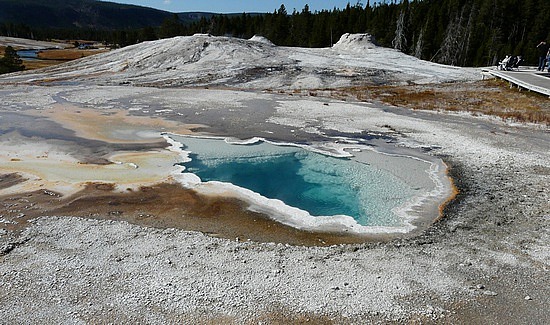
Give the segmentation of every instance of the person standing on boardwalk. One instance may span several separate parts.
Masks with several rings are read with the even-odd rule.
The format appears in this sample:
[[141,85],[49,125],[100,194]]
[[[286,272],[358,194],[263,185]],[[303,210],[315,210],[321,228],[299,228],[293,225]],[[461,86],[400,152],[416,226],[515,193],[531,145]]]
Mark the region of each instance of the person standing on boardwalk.
[[539,57],[538,71],[544,71],[546,61],[546,57],[549,50],[549,46],[545,41],[541,41],[536,47],[538,49]]

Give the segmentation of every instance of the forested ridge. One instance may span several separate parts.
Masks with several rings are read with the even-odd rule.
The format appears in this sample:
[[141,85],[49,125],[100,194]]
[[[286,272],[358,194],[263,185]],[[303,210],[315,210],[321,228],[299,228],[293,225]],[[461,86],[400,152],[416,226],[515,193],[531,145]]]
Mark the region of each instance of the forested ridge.
[[85,29],[92,28],[104,29],[141,28],[152,25],[158,25],[166,18],[170,16],[170,12],[138,6],[121,4],[104,1],[86,0],[0,0],[0,22],[20,24],[31,26],[37,29],[46,28],[81,28]]
[[181,22],[180,15],[172,15],[159,26],[127,30],[93,30],[89,29],[63,30],[34,30],[30,27],[0,24],[0,34],[5,35],[18,28],[25,33],[18,37],[53,38],[58,37],[69,38],[73,36],[106,41],[123,46],[147,40],[199,33],[247,38],[260,34],[280,46],[327,47],[333,45],[343,33],[369,33],[374,35],[379,45],[393,48],[422,59],[447,64],[463,66],[486,66],[495,64],[507,54],[522,55],[527,63],[534,64],[537,56],[535,46],[542,40],[550,40],[550,0],[404,0],[394,2],[349,4],[344,8],[312,12],[307,5],[299,11],[288,12],[284,5],[268,14],[250,14],[205,16],[194,22]]

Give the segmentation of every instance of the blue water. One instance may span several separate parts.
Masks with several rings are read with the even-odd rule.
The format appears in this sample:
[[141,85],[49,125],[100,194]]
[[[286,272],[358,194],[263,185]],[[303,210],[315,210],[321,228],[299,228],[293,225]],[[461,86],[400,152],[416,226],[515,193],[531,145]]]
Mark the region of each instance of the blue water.
[[19,50],[18,52],[17,50],[17,55],[22,59],[37,59],[38,57],[38,51],[40,50]]
[[184,145],[185,150],[191,151],[191,161],[183,164],[188,172],[194,173],[204,181],[220,181],[230,183],[256,192],[267,198],[282,200],[287,205],[299,208],[314,216],[346,215],[355,218],[361,225],[371,225],[392,226],[401,225],[402,220],[391,210],[403,203],[414,194],[413,190],[394,176],[386,172],[353,160],[327,156],[304,149],[290,146],[278,146],[262,142],[251,145],[237,145],[227,144],[223,140],[180,137],[173,138]]

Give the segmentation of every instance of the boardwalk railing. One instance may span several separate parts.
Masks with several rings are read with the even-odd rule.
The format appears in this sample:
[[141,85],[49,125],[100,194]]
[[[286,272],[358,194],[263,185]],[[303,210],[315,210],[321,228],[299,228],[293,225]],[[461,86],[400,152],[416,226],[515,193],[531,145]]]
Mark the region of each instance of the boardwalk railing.
[[505,71],[494,69],[486,68],[481,70],[495,77],[503,79],[520,88],[526,89],[530,91],[536,92],[550,97],[550,78],[543,76],[539,75],[534,71],[530,70],[510,71]]

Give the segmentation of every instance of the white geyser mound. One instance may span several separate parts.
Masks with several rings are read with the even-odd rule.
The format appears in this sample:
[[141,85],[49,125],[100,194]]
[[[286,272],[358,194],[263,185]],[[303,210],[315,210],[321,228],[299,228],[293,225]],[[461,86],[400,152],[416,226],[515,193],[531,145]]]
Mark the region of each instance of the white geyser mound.
[[369,34],[363,33],[365,34],[354,34],[346,33],[341,36],[339,41],[335,44],[333,46],[334,49],[341,49],[349,51],[362,51],[366,49],[373,49],[378,47],[376,44],[375,37]]
[[270,41],[270,40],[263,36],[259,35],[255,35],[248,40],[252,41],[257,42],[272,46],[275,46],[275,44]]

